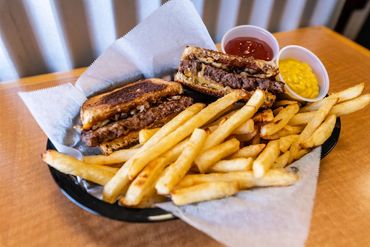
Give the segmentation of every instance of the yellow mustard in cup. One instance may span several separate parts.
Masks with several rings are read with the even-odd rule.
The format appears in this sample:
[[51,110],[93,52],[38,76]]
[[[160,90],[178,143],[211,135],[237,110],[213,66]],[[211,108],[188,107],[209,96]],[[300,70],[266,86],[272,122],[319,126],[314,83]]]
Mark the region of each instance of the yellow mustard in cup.
[[298,94],[306,98],[316,98],[319,94],[319,85],[318,80],[315,74],[310,66],[306,63],[294,59],[288,58],[290,59],[284,59],[279,61],[279,67],[280,73],[285,83],[287,83],[290,88]]

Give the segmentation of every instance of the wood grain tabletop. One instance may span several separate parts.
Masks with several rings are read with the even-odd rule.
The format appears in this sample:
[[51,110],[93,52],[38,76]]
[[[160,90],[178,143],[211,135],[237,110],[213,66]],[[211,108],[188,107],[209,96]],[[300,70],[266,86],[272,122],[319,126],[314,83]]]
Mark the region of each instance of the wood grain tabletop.
[[[68,72],[48,74],[26,78],[0,85],[0,223],[0,246],[174,246],[221,246],[218,242],[180,220],[169,221],[161,223],[143,224],[120,222],[93,215],[80,209],[65,197],[54,182],[46,166],[40,159],[40,155],[45,149],[46,137],[32,117],[17,94],[20,91],[28,91],[57,85],[68,82],[74,82],[85,69],[81,68]],[[370,137],[370,106],[366,109],[342,118],[342,128],[339,142],[335,148],[321,163],[320,173],[307,246],[370,246]],[[331,82],[330,92],[335,92],[361,82],[366,82],[365,92],[370,93],[370,52],[328,29],[322,26],[275,34],[281,47],[290,44],[297,44],[307,47],[319,56],[328,70]]]

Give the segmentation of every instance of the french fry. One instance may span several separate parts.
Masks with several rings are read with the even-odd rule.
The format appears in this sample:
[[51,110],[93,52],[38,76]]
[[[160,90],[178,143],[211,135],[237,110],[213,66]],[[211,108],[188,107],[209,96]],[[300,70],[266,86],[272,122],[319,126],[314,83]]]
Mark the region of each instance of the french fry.
[[187,143],[185,148],[181,154],[178,158],[175,163],[171,164],[164,174],[160,177],[155,186],[158,193],[163,195],[168,194],[175,186],[186,174],[189,170],[195,158],[200,152],[205,141],[207,135],[205,131],[201,129],[195,129],[190,139]]
[[[139,155],[133,158],[132,163],[129,170],[129,178],[132,179],[152,160],[159,156],[174,146],[179,142],[184,139],[192,133],[194,129],[201,127],[220,112],[239,100],[245,95],[239,91],[235,91],[230,93],[207,106],[186,122],[180,126],[179,126],[169,134],[156,143]],[[151,141],[156,134],[161,131],[165,127],[162,127],[146,144]]]
[[[136,154],[127,161],[124,166],[122,166],[109,182],[104,186],[103,193],[103,200],[110,203],[114,203],[119,195],[125,191],[130,180],[129,177],[129,171],[136,157],[141,157],[143,152],[145,152],[153,146],[156,146],[159,141],[170,133],[179,128],[179,126],[183,126],[183,123],[191,118],[198,113],[204,108],[204,104],[194,104],[180,113],[170,121],[166,124],[158,131],[145,143],[143,145]],[[165,152],[178,143],[177,141],[176,143],[160,154]],[[139,169],[142,170],[143,166]],[[130,178],[133,179],[134,175]],[[139,172],[138,170],[136,174]]]
[[274,134],[270,136],[264,136],[263,139],[270,140],[275,140],[286,136],[298,134],[302,132],[304,128],[305,127],[301,125],[299,126],[294,126],[286,125],[283,129]]
[[256,144],[254,145],[250,145],[242,148],[235,153],[230,156],[231,159],[240,158],[256,158],[262,151],[265,148],[266,144]]
[[[110,172],[114,174],[119,170],[119,169],[120,168],[107,166],[97,165],[100,169]],[[89,165],[91,164],[86,164],[85,162],[85,165]]]
[[274,186],[288,186],[294,184],[298,179],[299,178],[297,174],[290,172],[288,172],[284,169],[270,169],[265,175],[264,177],[255,180],[255,186],[259,187]]
[[68,174],[76,176],[83,177],[82,178],[100,185],[104,185],[114,176],[115,172],[109,169],[111,167],[98,166],[100,165],[87,164],[71,156],[66,155],[58,152],[54,150],[47,150],[42,156],[43,161],[59,171]]
[[149,140],[160,128],[156,128],[152,129],[143,129],[139,131],[139,143],[142,144],[143,144]]
[[236,159],[226,160],[222,160],[218,162],[210,168],[210,172],[227,172],[244,171],[251,170],[253,162],[253,159],[251,158],[234,158]]
[[152,188],[153,188],[155,183],[158,179],[163,170],[168,163],[164,161],[166,160],[161,157],[151,161],[139,174],[133,181],[129,186],[124,198],[124,204],[130,206],[134,206],[139,204],[144,196],[149,193]]
[[[235,135],[242,134],[249,134],[253,132],[254,130],[254,121],[251,119],[248,120],[234,131],[233,134],[237,134]],[[206,127],[206,130],[210,133],[214,132],[219,126],[221,124],[226,121],[229,117],[225,118],[224,118],[217,124],[211,125]]]
[[126,197],[121,197],[119,201],[119,205],[121,206],[137,208],[153,208],[157,202],[158,203],[163,202],[167,200],[167,197],[162,196],[157,194],[157,193],[154,187],[152,187],[148,194],[143,197],[139,204],[133,206],[126,203],[125,198]]
[[289,151],[290,153],[288,161],[288,164],[292,163],[294,160],[298,160],[299,159],[310,151],[310,149],[302,149],[299,143],[299,140],[295,142],[291,145],[291,147]]
[[205,129],[208,134],[212,133],[214,131],[216,131],[214,130],[218,128],[218,125],[212,125],[205,128]]
[[282,109],[284,109],[284,107],[280,106],[282,107],[279,107],[273,110],[273,115],[276,116],[277,116]]
[[338,98],[326,98],[321,106],[317,112],[316,111],[313,117],[303,130],[299,136],[299,141],[298,139],[299,144],[304,143],[313,133],[320,125],[324,120],[336,102],[337,102]]
[[208,136],[205,144],[203,150],[206,150],[217,145],[221,143],[229,136],[240,126],[254,115],[263,103],[265,98],[265,93],[261,90],[257,89],[253,94],[245,106],[238,110],[232,115],[213,132]]
[[258,132],[257,128],[255,128],[254,131],[249,133],[236,135],[234,137],[240,141],[241,142],[247,142],[251,140],[256,136],[257,136]]
[[273,169],[284,168],[288,163],[290,155],[290,151],[286,151],[286,152],[282,154],[278,157],[274,163],[271,168]]
[[232,111],[227,114],[218,118],[214,121],[209,124],[207,124],[203,127],[206,131],[208,135],[209,134],[213,132],[218,128],[220,124],[224,123],[231,115],[235,113],[235,111]]
[[278,140],[274,140],[269,142],[266,147],[253,163],[253,172],[254,176],[258,178],[263,177],[273,164],[278,157],[280,152],[279,146],[279,142]]
[[[305,126],[294,126],[286,125],[284,128],[285,131],[291,135],[292,134],[297,134],[303,131],[303,130]],[[281,137],[285,136],[287,135],[283,135],[281,134],[282,135]]]
[[[339,103],[356,98],[356,97],[360,96],[364,89],[365,83],[360,83],[352,87],[350,87],[342,91],[331,94],[330,95],[329,97],[337,97],[338,99],[338,103]],[[319,108],[320,107],[316,108],[319,109]]]
[[211,183],[206,183],[200,184],[185,188],[177,189],[171,193],[171,197],[175,205],[182,205],[199,202],[222,198],[236,194],[239,190],[237,182],[213,182]]
[[254,136],[251,142],[252,145],[260,144],[261,143],[261,139],[259,133],[258,135],[258,130],[255,136]]
[[174,147],[162,155],[162,157],[165,157],[170,162],[174,162],[183,151],[186,146],[189,139],[190,138],[188,138],[183,141],[179,143]]
[[[338,102],[336,103],[339,103],[356,98],[356,97],[360,96],[363,91],[364,87],[364,83],[361,83],[351,87],[339,92],[331,94],[329,97],[336,97],[338,98]],[[319,109],[323,102],[323,100],[322,100],[308,104],[305,107],[301,108],[300,112],[304,112],[315,111]]]
[[[313,112],[301,113],[299,114],[312,114],[308,123],[302,132],[299,136],[298,140],[293,143],[290,148],[290,155],[288,163],[290,163],[294,160],[296,160],[300,158],[304,155],[310,151],[307,149],[301,149],[301,146],[306,147],[311,147],[312,144],[310,140],[315,131],[317,130],[328,114],[331,114],[336,106],[334,106],[338,99],[339,98],[329,97],[323,100],[323,102],[320,107],[318,111]],[[325,140],[325,137],[328,138],[328,133],[327,128],[333,126],[333,122],[324,124],[326,125],[320,130],[316,136],[321,141]],[[345,104],[351,101],[350,105],[345,107],[350,107],[353,103],[358,98],[340,104],[338,105]],[[357,102],[352,107],[356,108]],[[331,121],[334,121],[334,125],[336,124],[332,117]]]
[[276,101],[274,104],[275,107],[285,106],[294,104],[298,104],[298,102],[293,100],[279,100],[281,101]]
[[151,161],[139,174],[128,187],[125,197],[122,199],[122,203],[128,206],[135,206],[141,204],[144,198],[148,197],[154,188],[156,183],[163,171],[168,165],[176,160],[183,151],[187,145],[187,139],[177,145],[172,149],[166,152],[163,156]]
[[[362,109],[367,106],[370,102],[370,94],[365,94],[353,99],[334,105],[329,113],[338,116],[346,115],[357,111]],[[290,121],[289,124],[292,125],[296,125],[307,124],[313,117],[316,112],[317,111],[313,111],[311,112],[304,112],[296,114]]]
[[282,137],[279,139],[279,143],[280,151],[283,153],[287,152],[292,144],[294,142],[298,140],[299,135],[291,135]]
[[238,103],[238,102],[231,105],[222,111],[214,117],[208,121],[205,125],[205,126],[212,125],[219,125],[219,123],[224,121],[230,116],[237,110],[241,108],[244,104],[242,103]]
[[197,166],[199,170],[201,173],[205,173],[211,166],[220,160],[236,152],[239,148],[240,142],[236,139],[234,138],[211,148],[207,150],[202,153],[196,158],[194,162]]
[[354,99],[335,105],[330,112],[330,114],[332,114],[338,116],[346,115],[360,110],[367,106],[370,102],[370,94],[364,94]]
[[233,110],[231,111],[226,114],[221,114],[225,111],[223,111],[219,114],[216,116],[214,121],[210,120],[210,123],[205,125],[206,127],[211,126],[218,126],[222,123],[224,122],[232,115],[237,111],[235,110]]
[[[145,171],[141,177],[138,179],[142,181],[144,180],[144,181],[140,186],[140,183],[132,183],[133,188],[130,193],[135,193],[134,197],[135,196],[139,197],[144,197],[151,191],[146,188],[151,187],[155,188],[154,187],[154,182],[153,182],[155,179],[148,178],[147,180],[143,179],[144,175],[148,173],[148,171]],[[159,162],[158,166],[165,166],[174,161],[180,154],[184,148],[186,144],[187,140],[185,140],[180,143],[175,146],[175,147],[168,151],[163,155],[164,159],[163,164]],[[126,192],[128,189],[129,183],[130,181],[128,177],[128,171],[129,165],[127,161],[121,168],[118,172],[121,172],[121,176],[122,180],[120,182],[120,186],[122,186],[120,189],[121,192],[117,195],[117,197],[122,193]],[[104,192],[103,195],[103,200],[112,203],[114,203],[115,199],[113,200],[109,200],[109,198],[104,198]],[[153,169],[157,171],[157,168]],[[135,186],[139,184],[139,187]]]
[[[185,123],[186,123],[196,115],[204,109],[205,105],[200,103],[196,103],[187,108],[183,111],[181,112],[175,117],[156,132],[143,146],[140,150],[140,154],[147,150],[151,147],[157,145],[157,143],[161,140],[166,136],[170,134],[176,130]],[[178,142],[177,143],[172,146],[175,146]]]
[[131,149],[138,149],[143,146],[143,145],[139,143],[130,148]]
[[111,165],[125,162],[126,161],[132,157],[139,150],[137,149],[123,149],[114,152],[109,155],[94,155],[84,156],[82,161],[89,164],[100,165]]
[[322,145],[331,135],[336,123],[336,117],[335,115],[331,115],[326,118],[326,119],[317,129],[306,141],[301,144],[304,148],[309,148]]
[[274,119],[274,115],[272,110],[271,109],[267,109],[259,113],[255,114],[253,118],[254,122],[261,122],[265,123],[266,122],[270,122]]
[[288,186],[292,184],[297,181],[298,177],[296,174],[287,171],[283,169],[270,169],[263,177],[257,178],[254,176],[252,171],[233,172],[223,173],[195,174],[186,175],[180,183],[175,188],[184,188],[195,185],[204,183],[219,182],[237,182],[241,190],[242,189],[247,189],[258,186],[258,187],[273,186]]
[[296,154],[294,158],[296,160],[300,159],[302,157],[311,151],[309,150],[311,149],[300,149]]
[[294,116],[289,122],[288,125],[294,126],[299,125],[305,125],[312,119],[315,112],[302,112],[304,113],[299,113]]
[[254,131],[254,123],[253,119],[250,119],[248,120],[243,124],[233,131],[233,134],[237,134],[235,135],[242,134],[248,134]]
[[266,124],[262,126],[260,132],[262,137],[265,136],[269,136],[276,133],[277,132],[285,127],[293,116],[299,111],[299,107],[298,104],[291,104],[281,110],[271,123]]
[[253,175],[252,171],[244,171],[242,172],[236,172],[220,173],[198,174],[191,174],[187,175],[180,181],[176,187],[176,189],[179,188],[184,188],[192,186],[199,184],[217,182],[237,182],[240,187],[240,189],[247,189],[253,187],[255,184],[255,179]]
[[289,148],[290,156],[289,154],[288,164],[292,163],[296,158],[297,157],[298,157],[299,150],[301,149],[299,142],[299,136],[298,139],[292,143],[290,149]]

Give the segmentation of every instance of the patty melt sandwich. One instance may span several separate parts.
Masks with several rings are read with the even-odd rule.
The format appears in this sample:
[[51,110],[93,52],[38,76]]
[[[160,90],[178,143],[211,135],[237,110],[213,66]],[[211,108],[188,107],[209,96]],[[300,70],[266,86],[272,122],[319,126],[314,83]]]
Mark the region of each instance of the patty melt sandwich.
[[251,96],[255,89],[260,89],[265,90],[267,96],[263,107],[269,107],[275,102],[276,95],[284,93],[284,87],[283,83],[275,80],[275,78],[278,73],[278,69],[274,63],[262,60],[258,60],[251,57],[246,58],[197,47],[188,46],[184,51],[182,55],[180,65],[177,73],[175,76],[175,80],[197,91],[210,95],[221,97],[234,90],[244,90],[247,94],[246,100]]
[[106,155],[116,150],[137,144],[138,140],[138,134],[141,129],[161,127],[179,113],[193,103],[192,98],[181,95],[183,91],[181,84],[174,82],[170,82],[155,78],[133,82],[109,92],[95,96],[87,100],[82,106],[80,114],[82,125],[82,140],[89,146],[99,146]]

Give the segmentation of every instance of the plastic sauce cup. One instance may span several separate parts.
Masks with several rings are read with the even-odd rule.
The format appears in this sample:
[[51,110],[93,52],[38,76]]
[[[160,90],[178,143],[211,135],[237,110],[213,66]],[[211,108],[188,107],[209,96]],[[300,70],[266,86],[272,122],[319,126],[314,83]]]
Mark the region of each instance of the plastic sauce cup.
[[285,90],[287,95],[291,98],[301,101],[313,102],[318,101],[325,97],[328,93],[330,84],[328,75],[327,71],[325,67],[317,56],[307,49],[303,47],[295,45],[289,45],[280,50],[276,63],[279,65],[279,61],[285,59],[295,59],[299,61],[307,63],[311,68],[316,76],[318,80],[319,86],[319,95],[315,98],[306,98],[300,95],[290,88],[288,84],[283,81],[285,80],[279,73],[279,78],[285,85]]
[[225,33],[222,39],[221,44],[221,49],[225,54],[225,47],[228,42],[233,39],[240,37],[251,37],[259,39],[267,43],[267,45],[271,48],[273,53],[273,57],[272,61],[275,61],[278,55],[279,51],[279,45],[276,39],[270,32],[265,29],[261,28],[257,26],[249,25],[240,25],[242,26],[237,26],[231,29]]

